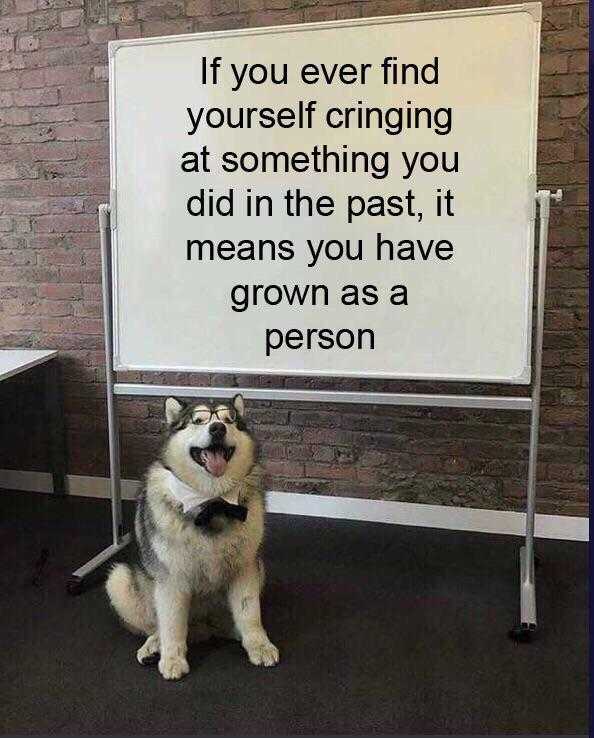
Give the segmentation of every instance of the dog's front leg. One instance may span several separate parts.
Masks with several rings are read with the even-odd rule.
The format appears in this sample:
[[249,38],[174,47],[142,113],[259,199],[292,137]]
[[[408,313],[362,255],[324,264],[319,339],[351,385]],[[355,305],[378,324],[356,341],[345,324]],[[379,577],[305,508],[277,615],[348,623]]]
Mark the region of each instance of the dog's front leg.
[[279,651],[270,641],[261,623],[260,601],[261,577],[258,565],[254,560],[231,584],[228,592],[229,602],[235,625],[241,637],[242,643],[252,664],[256,665],[273,666],[279,662]]
[[155,586],[155,604],[157,613],[160,650],[159,671],[164,678],[170,680],[179,679],[189,672],[189,668],[186,658],[189,610],[191,599],[191,594],[180,590],[167,582],[157,582]]

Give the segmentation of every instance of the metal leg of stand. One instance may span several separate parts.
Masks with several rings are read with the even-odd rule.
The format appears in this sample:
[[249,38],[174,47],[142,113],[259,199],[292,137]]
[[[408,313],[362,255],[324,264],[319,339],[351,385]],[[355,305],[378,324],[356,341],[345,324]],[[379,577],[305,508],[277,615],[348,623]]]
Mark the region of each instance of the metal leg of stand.
[[535,575],[534,538],[539,427],[540,419],[540,406],[545,302],[546,270],[550,200],[558,202],[562,199],[561,189],[556,192],[539,191],[536,196],[539,206],[539,250],[536,328],[536,338],[534,356],[534,377],[532,389],[532,400],[527,491],[525,544],[520,550],[520,623],[509,632],[510,637],[519,642],[528,642],[537,626]]
[[112,544],[75,571],[70,577],[67,588],[72,595],[81,592],[84,579],[122,550],[129,542],[130,536],[123,533],[120,468],[119,433],[114,394],[115,374],[113,368],[112,298],[111,261],[111,234],[108,204],[99,205],[99,216],[102,262],[102,281],[106,366],[106,380],[109,442],[110,490],[112,521]]

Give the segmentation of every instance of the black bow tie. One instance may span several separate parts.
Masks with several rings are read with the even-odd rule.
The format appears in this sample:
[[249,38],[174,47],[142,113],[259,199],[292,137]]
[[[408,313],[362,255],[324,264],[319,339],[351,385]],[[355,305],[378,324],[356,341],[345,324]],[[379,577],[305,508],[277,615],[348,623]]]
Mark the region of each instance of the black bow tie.
[[228,502],[221,497],[217,497],[202,504],[194,520],[196,526],[202,527],[208,525],[214,516],[223,516],[243,522],[246,520],[248,511],[246,507],[239,504],[235,505]]

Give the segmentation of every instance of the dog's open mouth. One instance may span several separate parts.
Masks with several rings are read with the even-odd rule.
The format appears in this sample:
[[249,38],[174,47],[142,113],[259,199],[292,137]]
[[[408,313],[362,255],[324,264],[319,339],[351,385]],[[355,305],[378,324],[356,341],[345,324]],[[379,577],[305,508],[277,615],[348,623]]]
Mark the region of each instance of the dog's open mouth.
[[218,444],[214,444],[207,448],[193,447],[190,450],[190,454],[193,460],[208,471],[213,477],[221,477],[225,472],[227,464],[233,455],[236,447],[230,446],[225,446]]

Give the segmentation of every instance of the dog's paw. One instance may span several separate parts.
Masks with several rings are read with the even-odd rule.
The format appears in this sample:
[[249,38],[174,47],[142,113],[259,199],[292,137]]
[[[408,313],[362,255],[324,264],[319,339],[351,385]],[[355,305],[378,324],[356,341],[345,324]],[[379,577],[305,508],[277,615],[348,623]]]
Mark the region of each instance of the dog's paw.
[[185,657],[178,655],[174,655],[172,656],[162,656],[159,662],[158,668],[162,676],[167,680],[177,680],[189,673],[189,666]]
[[266,638],[249,643],[244,646],[251,663],[257,666],[263,666],[268,667],[275,666],[279,661],[280,657],[278,648],[272,644],[268,638]]
[[148,637],[142,647],[137,651],[136,655],[138,662],[142,665],[153,665],[159,661],[159,650],[160,646],[158,634],[153,634]]

